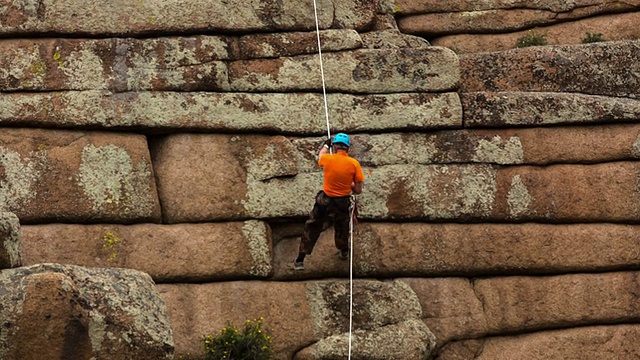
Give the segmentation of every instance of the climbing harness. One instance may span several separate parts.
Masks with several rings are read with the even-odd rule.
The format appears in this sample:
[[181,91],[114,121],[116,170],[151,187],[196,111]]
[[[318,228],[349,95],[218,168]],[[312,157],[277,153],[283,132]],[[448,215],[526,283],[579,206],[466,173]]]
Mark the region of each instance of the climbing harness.
[[[349,263],[349,324],[348,347],[348,359],[351,360],[352,336],[353,308],[353,234],[355,215],[357,211],[357,205],[355,195],[351,195],[350,210],[350,218]],[[328,138],[331,139],[328,104],[326,89],[325,77],[321,47],[319,24],[317,6],[316,0],[313,0],[317,41],[321,76],[322,82],[322,89]]]

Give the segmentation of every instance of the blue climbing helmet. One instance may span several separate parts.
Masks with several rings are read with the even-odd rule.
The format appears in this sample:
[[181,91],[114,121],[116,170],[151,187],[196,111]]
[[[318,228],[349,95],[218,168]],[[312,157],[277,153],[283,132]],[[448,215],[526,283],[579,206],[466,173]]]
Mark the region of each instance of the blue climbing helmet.
[[340,144],[350,147],[350,139],[348,135],[344,133],[337,133],[334,137],[332,141],[332,144]]

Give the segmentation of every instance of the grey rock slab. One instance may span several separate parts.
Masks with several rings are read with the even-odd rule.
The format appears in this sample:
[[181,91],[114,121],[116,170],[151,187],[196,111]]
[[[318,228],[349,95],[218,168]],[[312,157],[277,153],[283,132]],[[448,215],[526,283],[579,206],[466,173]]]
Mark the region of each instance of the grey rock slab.
[[577,93],[543,92],[473,92],[460,94],[464,110],[464,126],[473,127],[538,126],[572,124],[592,124],[603,123],[636,122],[640,117],[640,99],[582,94]]
[[21,250],[22,246],[20,234],[20,223],[18,218],[15,214],[8,212],[0,212],[0,269],[12,268],[22,266]]
[[411,320],[397,324],[389,325],[370,331],[356,330],[350,334],[346,333],[325,338],[302,350],[295,355],[293,359],[298,360],[335,359],[344,358],[375,360],[383,360],[395,358],[410,359],[425,359],[431,357],[435,349],[435,337],[421,320]]
[[[107,4],[99,2],[79,2],[75,0],[37,2],[33,1],[13,3],[5,8],[0,19],[3,24],[2,33],[8,34],[59,33],[65,34],[116,35],[128,35],[147,34],[155,32],[169,32],[173,33],[203,31],[255,32],[274,31],[310,30],[315,28],[313,3],[293,0],[278,1],[274,0],[263,1],[255,0],[208,1],[200,0],[186,2],[178,0],[163,1],[159,0],[124,1],[120,0],[111,2]],[[331,27],[340,18],[345,18],[354,13],[334,14],[335,4],[330,0],[318,0],[319,27],[324,28]],[[364,24],[375,14],[370,11],[359,14],[360,21],[339,21],[346,26]],[[341,1],[350,3],[354,1]]]
[[[326,133],[324,102],[321,94],[311,93],[226,93],[194,92],[137,92],[115,93],[108,91],[71,91],[44,93],[0,93],[0,125],[51,128],[84,128],[165,130],[176,129],[183,131],[256,132],[313,135],[320,135]],[[349,132],[384,131],[406,129],[426,129],[456,127],[462,127],[462,107],[457,93],[412,93],[355,95],[334,93],[328,96],[330,126]]]
[[[346,52],[323,54],[323,65],[327,91],[361,93],[434,92],[445,92],[457,88],[460,77],[458,59],[455,53],[447,48],[435,47],[413,49],[363,49]],[[234,91],[289,91],[322,90],[322,83],[319,56],[304,55],[299,57],[287,58],[238,61],[229,62],[228,69],[230,89]]]
[[461,92],[507,92],[511,91],[558,92],[571,92],[619,97],[639,98],[640,78],[640,64],[636,61],[640,54],[640,41],[618,41],[577,45],[531,47],[500,52],[469,54],[460,56],[461,75],[462,81],[460,87]]
[[160,220],[160,210],[147,142],[143,135],[54,130],[5,128],[0,135],[0,209],[15,213],[23,223],[48,222],[111,222],[116,223],[151,222]]
[[232,51],[233,57],[235,59],[272,58],[284,57],[305,54],[313,54],[318,53],[318,42],[319,40],[322,52],[332,52],[356,49],[362,47],[363,41],[357,31],[349,29],[330,29],[317,32],[299,32],[256,34],[251,34],[238,37]]
[[174,353],[173,337],[166,306],[149,275],[135,270],[110,268],[92,269],[60,264],[41,264],[32,266],[5,270],[0,274],[0,310],[4,324],[0,332],[0,358],[7,359],[106,358],[115,360],[138,359],[156,360],[161,359],[173,359]]
[[130,268],[148,273],[157,283],[178,281],[185,282],[218,281],[231,280],[239,278],[266,278],[272,273],[271,238],[269,226],[262,222],[251,220],[243,222],[168,225],[140,224],[127,226],[114,224],[90,225],[58,224],[22,226],[21,234],[23,240],[22,253],[25,266],[48,262],[70,264],[89,267],[109,267]]

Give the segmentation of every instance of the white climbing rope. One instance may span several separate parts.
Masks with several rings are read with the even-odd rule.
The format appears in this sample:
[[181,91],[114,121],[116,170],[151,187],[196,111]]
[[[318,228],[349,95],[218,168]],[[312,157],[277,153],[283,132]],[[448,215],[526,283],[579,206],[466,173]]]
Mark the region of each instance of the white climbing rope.
[[321,47],[319,25],[317,7],[316,0],[313,0],[316,30],[316,33],[318,49],[320,68],[322,84],[322,89],[324,104],[325,116],[327,129],[327,133],[329,140],[331,137],[329,119],[328,102],[327,98],[325,77]]
[[[352,336],[353,304],[353,224],[353,217],[356,205],[354,196],[350,212],[350,219],[349,262],[349,324],[348,347],[348,359],[351,360]],[[328,140],[331,139],[328,104],[325,78],[323,62],[321,46],[319,24],[317,6],[316,0],[313,0],[317,41],[321,76],[322,82],[322,89]]]

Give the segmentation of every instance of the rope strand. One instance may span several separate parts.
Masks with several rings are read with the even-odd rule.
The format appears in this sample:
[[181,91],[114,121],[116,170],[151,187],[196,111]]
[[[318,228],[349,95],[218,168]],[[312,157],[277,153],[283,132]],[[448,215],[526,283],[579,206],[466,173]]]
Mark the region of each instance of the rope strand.
[[[353,197],[354,203],[353,201],[350,217],[350,231],[349,252],[350,250],[349,259],[350,264],[349,273],[349,283],[350,287],[349,300],[349,324],[348,347],[348,360],[351,360],[352,338],[353,306],[353,216],[355,209],[355,197]],[[329,115],[327,95],[323,61],[321,47],[319,24],[317,6],[316,0],[313,0],[315,20],[317,41],[322,84],[323,97],[328,139],[331,139],[331,135],[329,119]]]
[[327,97],[325,77],[324,70],[323,60],[322,56],[320,35],[319,24],[316,0],[313,1],[315,18],[316,32],[317,42],[319,58],[320,68],[322,83],[322,88],[324,104],[325,115],[327,130],[327,135],[330,140],[331,137],[329,118],[328,103]]

